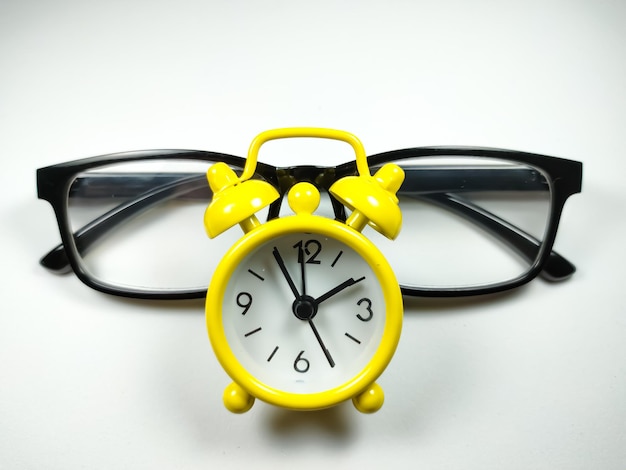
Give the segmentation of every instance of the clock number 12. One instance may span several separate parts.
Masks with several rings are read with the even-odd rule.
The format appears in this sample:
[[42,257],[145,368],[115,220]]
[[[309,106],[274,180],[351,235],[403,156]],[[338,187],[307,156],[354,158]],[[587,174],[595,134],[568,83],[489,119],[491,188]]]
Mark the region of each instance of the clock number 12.
[[[322,247],[321,243],[317,240],[311,239],[305,242],[301,241],[292,246],[298,249],[298,262],[301,263],[303,262],[307,264],[318,264],[322,263],[317,259],[317,257],[321,251]],[[305,253],[308,257],[304,262],[304,257]]]

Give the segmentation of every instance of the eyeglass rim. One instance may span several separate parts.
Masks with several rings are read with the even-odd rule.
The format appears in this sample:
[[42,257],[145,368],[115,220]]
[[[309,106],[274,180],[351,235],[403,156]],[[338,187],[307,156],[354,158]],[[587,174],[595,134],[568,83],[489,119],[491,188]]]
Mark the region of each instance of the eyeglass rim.
[[[401,285],[403,295],[411,297],[457,297],[490,294],[515,288],[525,284],[537,276],[549,260],[565,202],[572,195],[581,192],[583,163],[577,161],[521,151],[483,147],[445,146],[430,146],[409,148],[384,152],[368,156],[368,164],[372,167],[388,162],[406,159],[442,156],[471,156],[502,159],[531,165],[544,173],[550,184],[551,210],[541,248],[532,266],[519,277],[498,283],[482,286],[432,288]],[[145,290],[108,284],[94,277],[83,268],[73,237],[65,200],[75,176],[82,172],[96,167],[126,162],[162,159],[183,160],[223,161],[228,164],[243,168],[246,158],[223,153],[197,150],[159,149],[122,152],[80,159],[48,166],[37,169],[37,187],[38,197],[49,202],[53,208],[70,268],[84,284],[101,292],[131,298],[173,300],[203,298],[206,294],[206,289]],[[258,161],[257,173],[278,188],[277,167]],[[356,173],[355,161],[343,163],[334,167],[337,177]],[[567,267],[572,274],[576,270],[571,263]]]

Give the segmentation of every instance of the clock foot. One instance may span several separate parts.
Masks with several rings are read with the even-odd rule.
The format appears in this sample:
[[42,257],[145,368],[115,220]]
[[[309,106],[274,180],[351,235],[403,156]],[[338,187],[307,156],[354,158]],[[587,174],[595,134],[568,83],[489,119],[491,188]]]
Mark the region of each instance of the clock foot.
[[247,412],[254,404],[255,398],[237,384],[233,382],[224,390],[223,401],[226,408],[230,411],[238,414]]
[[360,394],[355,396],[352,400],[354,405],[357,410],[363,413],[373,413],[377,411],[382,407],[384,400],[384,393],[381,387],[378,384],[374,383],[372,385]]

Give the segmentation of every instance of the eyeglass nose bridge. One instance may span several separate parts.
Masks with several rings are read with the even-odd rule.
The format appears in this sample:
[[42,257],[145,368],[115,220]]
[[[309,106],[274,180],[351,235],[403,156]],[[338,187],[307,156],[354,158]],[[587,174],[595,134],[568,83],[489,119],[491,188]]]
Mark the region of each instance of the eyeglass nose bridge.
[[335,167],[326,167],[310,165],[303,165],[299,166],[294,166],[277,168],[276,172],[279,186],[278,190],[282,194],[287,193],[292,186],[300,182],[307,182],[312,184],[321,190],[328,190],[333,183],[337,180],[337,172]]
[[329,188],[340,178],[347,175],[339,174],[336,167],[327,167],[311,165],[303,165],[287,167],[277,168],[276,172],[280,197],[270,205],[268,216],[268,220],[278,218],[284,197],[293,186],[300,182],[307,182],[312,184],[321,192],[326,193],[330,200],[336,220],[345,222],[347,216],[346,215],[345,207],[328,192]]

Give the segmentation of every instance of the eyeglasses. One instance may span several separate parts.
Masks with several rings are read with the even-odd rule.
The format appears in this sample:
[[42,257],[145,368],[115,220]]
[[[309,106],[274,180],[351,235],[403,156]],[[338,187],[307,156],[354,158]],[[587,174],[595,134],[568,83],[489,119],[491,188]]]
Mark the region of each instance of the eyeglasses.
[[[398,195],[403,216],[403,229],[393,243],[371,230],[362,232],[379,247],[394,269],[404,295],[448,297],[492,293],[520,286],[538,275],[552,281],[568,279],[576,268],[552,249],[563,207],[568,197],[581,191],[582,162],[515,151],[478,148],[442,147],[420,147],[387,152],[367,157],[372,172],[389,161],[403,167],[406,177]],[[48,270],[58,273],[74,272],[85,285],[106,293],[136,298],[181,299],[204,297],[212,272],[224,253],[241,235],[235,228],[210,241],[204,231],[203,214],[212,196],[206,180],[206,171],[215,162],[225,162],[240,175],[246,159],[216,152],[187,150],[153,150],[110,154],[37,169],[38,198],[49,201],[55,212],[62,241],[39,261]],[[254,177],[271,183],[282,196],[258,217],[269,220],[286,214],[281,205],[283,197],[296,182],[305,181],[316,184],[324,199],[317,213],[345,221],[348,211],[327,192],[338,178],[358,174],[355,161],[332,167],[306,166],[277,167],[258,162]]]

